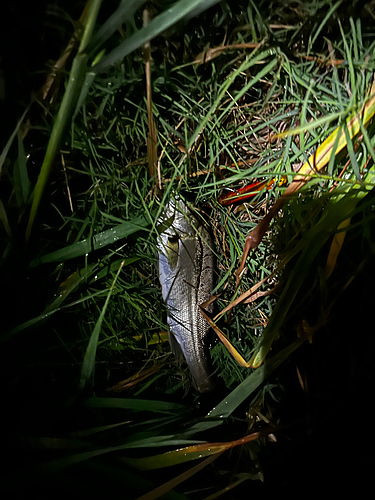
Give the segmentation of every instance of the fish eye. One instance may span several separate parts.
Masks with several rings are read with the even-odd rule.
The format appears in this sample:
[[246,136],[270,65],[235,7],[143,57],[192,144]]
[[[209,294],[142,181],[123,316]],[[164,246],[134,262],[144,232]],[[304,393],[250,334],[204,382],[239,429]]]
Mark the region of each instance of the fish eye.
[[170,246],[174,246],[178,244],[180,238],[176,235],[172,235],[174,236],[168,236],[168,243]]
[[178,236],[174,235],[168,237],[168,242],[167,246],[169,250],[170,251],[175,254],[178,255],[179,249],[179,245],[180,239]]

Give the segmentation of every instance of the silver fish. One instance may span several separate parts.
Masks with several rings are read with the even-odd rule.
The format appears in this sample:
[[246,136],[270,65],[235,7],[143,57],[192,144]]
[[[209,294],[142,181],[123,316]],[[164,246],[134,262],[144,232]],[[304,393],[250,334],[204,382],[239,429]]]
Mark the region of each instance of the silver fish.
[[[210,233],[193,215],[181,198],[170,200],[158,222],[159,235],[158,242],[159,277],[162,289],[163,298],[168,307],[168,323],[170,327],[170,333],[169,338],[172,350],[177,355],[183,354],[189,367],[195,386],[199,392],[207,392],[213,389],[214,384],[210,374],[208,359],[207,334],[211,328],[200,312],[199,305],[209,299],[212,292],[214,279],[212,244]],[[212,305],[206,309],[212,313]]]

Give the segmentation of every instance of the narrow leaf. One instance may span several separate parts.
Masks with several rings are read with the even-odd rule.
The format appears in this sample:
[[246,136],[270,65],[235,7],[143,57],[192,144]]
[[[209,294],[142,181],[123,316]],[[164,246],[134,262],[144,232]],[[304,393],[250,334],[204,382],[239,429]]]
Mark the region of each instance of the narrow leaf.
[[[94,68],[97,74],[103,72],[113,65],[120,62],[128,55],[169,28],[190,15],[201,12],[205,8],[209,8],[220,0],[180,0],[172,6],[152,20],[149,24],[141,29],[122,43],[100,61]],[[199,12],[197,9],[200,7]]]
[[239,439],[227,442],[217,443],[208,443],[200,444],[178,449],[157,455],[138,459],[133,459],[129,458],[123,459],[126,463],[142,470],[152,470],[176,465],[198,459],[221,453],[229,449],[254,441],[260,437],[266,435],[271,432],[270,429],[253,433]]
[[2,151],[0,157],[0,174],[1,176],[2,168],[4,162],[7,157],[9,150],[26,116],[30,108],[30,104],[24,111],[15,128]]
[[169,481],[147,493],[136,500],[155,500],[167,494],[171,490],[194,475],[208,465],[221,455],[219,453],[207,458],[203,461],[197,465],[180,474]]
[[172,413],[177,410],[186,411],[186,406],[181,404],[154,400],[131,399],[123,398],[107,398],[93,397],[85,400],[85,405],[90,407],[109,408],[114,408],[127,409],[135,411],[147,411],[165,413]]
[[39,265],[54,262],[60,262],[90,254],[91,252],[109,245],[118,241],[138,231],[143,230],[150,224],[144,217],[139,217],[131,222],[129,221],[97,234],[91,239],[85,239],[64,248],[40,257],[34,260],[30,263],[30,267],[35,267]]
[[85,50],[88,55],[90,56],[98,51],[107,40],[126,22],[132,19],[137,9],[138,9],[144,4],[146,0],[122,0],[115,11],[105,22],[99,29],[87,46]]
[[86,352],[82,366],[81,371],[81,377],[79,385],[79,389],[83,389],[92,376],[94,371],[96,354],[99,336],[103,320],[112,294],[118,277],[121,271],[124,264],[124,260],[120,266],[116,275],[113,281],[106,300],[91,336]]
[[89,9],[79,51],[73,62],[66,90],[49,139],[46,152],[41,169],[33,194],[33,200],[25,236],[26,242],[30,238],[32,229],[50,172],[56,155],[59,149],[66,128],[75,108],[82,84],[84,80],[87,64],[87,55],[82,51],[86,46],[94,28],[98,12],[101,4],[101,0],[90,0]]
[[349,218],[339,224],[338,228],[338,232],[334,236],[331,245],[326,264],[325,271],[326,278],[329,278],[333,271],[336,265],[337,259],[343,245],[345,239],[346,233],[345,227],[346,229],[350,224],[351,219]]
[[27,170],[26,161],[26,156],[23,143],[22,138],[20,133],[18,133],[18,156],[14,166],[14,184],[16,197],[18,206],[21,207],[26,204],[30,194],[30,188],[31,184],[29,178]]

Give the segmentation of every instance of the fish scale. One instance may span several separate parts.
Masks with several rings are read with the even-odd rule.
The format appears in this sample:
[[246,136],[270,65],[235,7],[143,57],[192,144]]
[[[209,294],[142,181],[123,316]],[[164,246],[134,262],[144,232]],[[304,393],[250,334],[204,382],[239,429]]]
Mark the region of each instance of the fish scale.
[[[208,300],[211,296],[214,281],[213,266],[212,240],[209,232],[193,215],[184,201],[180,198],[170,200],[159,220],[159,228],[164,227],[158,238],[159,279],[161,284],[163,298],[168,308],[168,323],[170,327],[170,342],[172,350],[177,356],[182,353],[189,367],[195,386],[199,392],[209,392],[214,386],[209,367],[207,339],[210,327],[199,310],[199,305]],[[212,313],[212,305],[206,308]]]

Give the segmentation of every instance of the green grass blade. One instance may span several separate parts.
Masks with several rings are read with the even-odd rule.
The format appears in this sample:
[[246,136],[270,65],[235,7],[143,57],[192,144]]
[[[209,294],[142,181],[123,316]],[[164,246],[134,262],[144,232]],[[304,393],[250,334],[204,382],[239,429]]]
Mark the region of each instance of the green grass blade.
[[287,131],[280,134],[280,137],[284,137],[293,136],[312,130],[330,123],[348,114],[348,110],[344,110],[342,111],[333,113],[322,117],[316,120],[306,123],[302,126],[299,126],[292,129],[287,130]]
[[[206,126],[210,121],[212,116],[218,108],[224,96],[229,88],[234,82],[239,75],[269,55],[269,51],[264,51],[251,58],[247,58],[224,82],[215,100],[210,109],[202,120],[201,120],[196,129],[190,138],[188,143],[187,150],[190,150],[193,145]],[[275,66],[277,60],[273,60],[265,67],[266,71],[262,70],[262,75],[265,74]],[[257,79],[258,82],[258,77],[256,77],[248,83],[249,89]],[[225,114],[221,112],[220,118],[215,123],[216,126],[220,120]]]
[[50,303],[40,315],[19,325],[15,328],[7,332],[0,337],[0,342],[6,341],[18,333],[28,328],[33,327],[42,323],[45,321],[61,308],[62,304],[73,291],[78,288],[80,284],[88,280],[89,278],[97,268],[97,264],[92,264],[84,268],[76,271],[67,278],[59,287],[56,294],[56,298]]
[[356,73],[354,69],[354,66],[352,56],[352,52],[350,49],[345,36],[340,20],[338,20],[339,25],[342,38],[343,42],[345,48],[346,58],[348,62],[349,70],[351,85],[351,89],[352,96],[356,96]]
[[89,57],[98,51],[102,46],[115,32],[118,29],[126,22],[132,19],[136,10],[140,8],[147,0],[121,0],[120,4],[116,10],[99,29],[87,46],[85,50]]
[[102,290],[85,296],[73,301],[68,304],[53,309],[49,308],[42,313],[38,316],[21,324],[5,333],[0,336],[0,343],[8,341],[10,339],[20,332],[39,325],[49,318],[58,311],[66,308],[73,307],[79,304],[82,304],[87,301],[92,299],[94,297],[105,295],[106,290]]
[[181,404],[154,400],[148,400],[124,398],[107,398],[93,397],[87,399],[84,404],[89,407],[102,408],[112,408],[125,409],[135,411],[149,411],[157,413],[164,413],[168,414],[177,411],[186,411],[186,406]]
[[211,410],[207,416],[209,418],[217,418],[224,419],[231,415],[239,405],[245,401],[254,391],[258,389],[263,382],[267,380],[270,375],[304,342],[304,339],[299,339],[282,350],[277,354],[265,362],[262,366],[255,370],[225,398],[212,410]]
[[7,212],[1,199],[0,200],[0,221],[2,224],[7,234],[9,239],[12,239],[12,233],[11,226],[10,226],[7,214]]
[[166,499],[165,495],[177,486],[194,475],[215,460],[219,456],[218,454],[207,458],[203,461],[197,465],[192,467],[188,470],[180,474],[169,481],[140,497],[136,500],[155,500],[161,497]]
[[[223,451],[217,446],[207,443],[205,446],[206,449],[202,450],[199,446],[192,445],[191,447],[193,450],[197,447],[197,451],[190,451],[187,447],[174,450],[160,454],[142,458],[124,458],[124,462],[140,470],[154,470],[173,466],[207,457],[206,460],[212,461],[214,459]],[[208,460],[210,456],[212,460]]]
[[87,71],[85,75],[85,78],[81,88],[79,97],[78,97],[73,116],[73,120],[75,119],[82,105],[85,100],[90,89],[95,79],[96,75],[96,73],[92,71]]
[[99,249],[114,243],[139,231],[144,230],[150,225],[150,222],[143,217],[139,217],[131,222],[129,221],[97,234],[90,238],[85,239],[62,249],[37,258],[30,263],[30,267],[37,267],[38,265],[55,262],[60,262],[90,254],[92,252]]
[[313,46],[321,31],[325,25],[326,23],[332,15],[335,10],[339,7],[342,2],[342,0],[338,0],[335,4],[331,6],[331,7],[328,11],[323,20],[320,24],[318,28],[315,32],[313,37],[310,41],[309,39],[309,44],[307,53],[310,53],[311,49]]
[[156,17],[146,26],[127,39],[101,60],[94,68],[96,73],[100,73],[105,71],[113,65],[120,62],[128,55],[142,46],[146,43],[177,23],[193,13],[197,8],[202,7],[208,8],[218,2],[219,0],[189,0],[180,0],[171,7]]
[[264,360],[288,313],[291,306],[316,256],[330,236],[334,234],[338,226],[342,221],[350,218],[360,198],[357,190],[353,190],[337,202],[331,205],[329,210],[326,211],[319,223],[315,225],[294,250],[301,250],[301,255],[288,280],[264,331],[262,338],[252,358],[252,365],[257,368]]
[[187,431],[182,435],[186,437],[212,428],[221,425],[227,417],[228,417],[267,380],[270,376],[289,356],[293,352],[302,345],[305,339],[299,339],[282,350],[277,354],[271,358],[266,360],[262,366],[251,372],[249,376],[242,382],[227,396],[210,411],[205,418],[195,424]]
[[15,128],[2,151],[0,157],[0,175],[2,171],[2,167],[10,149],[17,134],[30,108],[30,104],[24,111]]
[[17,203],[20,208],[26,204],[30,194],[30,187],[31,185],[27,170],[26,161],[26,156],[22,139],[18,132],[18,156],[14,168],[14,185]]
[[[360,183],[361,181],[361,176],[360,172],[359,167],[355,153],[353,143],[346,123],[345,121],[343,125],[344,129],[347,146],[347,148],[351,162],[351,165],[353,169],[356,178]],[[361,123],[361,119],[359,117],[359,123]]]
[[[226,116],[230,113],[230,110],[236,102],[238,102],[244,94],[248,92],[254,85],[272,71],[272,70],[278,62],[278,58],[274,58],[263,68],[257,73],[255,77],[250,80],[236,95],[235,99],[225,108],[217,119],[214,125],[217,125]],[[269,51],[258,55],[251,63],[246,65],[245,70],[248,70],[251,66],[264,57],[269,55]],[[227,86],[225,92],[221,93],[221,98],[227,90]],[[235,73],[238,74],[238,72]]]
[[[13,489],[16,483],[22,486],[37,484],[43,480],[48,475],[57,473],[66,468],[97,457],[118,451],[135,448],[139,447],[133,443],[125,443],[127,444],[91,449],[93,450],[68,455],[64,457],[51,460],[31,466],[19,469],[16,474],[7,476],[2,478],[2,488],[12,486]],[[163,438],[154,436],[155,446],[159,446],[162,441],[164,446],[179,446],[191,444],[195,444],[197,441],[179,440],[165,440],[163,443]],[[22,479],[20,482],[20,476]]]
[[97,347],[101,328],[108,305],[116,283],[118,277],[121,271],[124,264],[124,260],[120,266],[114,278],[106,299],[105,303],[96,324],[91,336],[89,342],[82,365],[80,382],[79,385],[79,389],[82,390],[92,377],[94,372],[95,363]]
[[30,238],[32,229],[37,213],[51,169],[53,162],[61,144],[62,138],[76,105],[84,79],[87,67],[87,56],[83,51],[86,46],[94,28],[95,21],[101,4],[101,0],[90,0],[90,10],[81,42],[80,49],[73,62],[66,90],[63,97],[62,102],[53,127],[41,169],[33,194],[33,200],[25,236],[26,242]]

